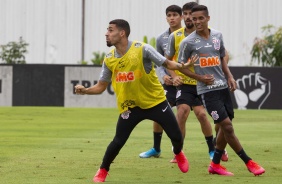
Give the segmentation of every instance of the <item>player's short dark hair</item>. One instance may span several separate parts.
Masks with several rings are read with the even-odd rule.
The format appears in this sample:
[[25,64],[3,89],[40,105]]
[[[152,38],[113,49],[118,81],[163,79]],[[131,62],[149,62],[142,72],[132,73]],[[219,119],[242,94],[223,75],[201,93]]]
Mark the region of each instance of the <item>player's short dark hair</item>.
[[192,10],[192,8],[197,5],[199,4],[195,2],[189,2],[185,4],[184,4],[182,8],[182,12],[186,10]]
[[175,12],[179,14],[180,15],[182,15],[182,10],[180,6],[176,5],[171,5],[167,7],[165,12],[167,16],[168,12]]
[[195,6],[192,8],[191,13],[199,11],[204,11],[205,15],[208,16],[209,16],[209,12],[207,7],[204,5],[199,5]]
[[117,19],[110,21],[109,24],[115,24],[118,29],[123,30],[124,30],[127,37],[129,37],[130,33],[130,27],[129,23],[125,20],[121,19]]

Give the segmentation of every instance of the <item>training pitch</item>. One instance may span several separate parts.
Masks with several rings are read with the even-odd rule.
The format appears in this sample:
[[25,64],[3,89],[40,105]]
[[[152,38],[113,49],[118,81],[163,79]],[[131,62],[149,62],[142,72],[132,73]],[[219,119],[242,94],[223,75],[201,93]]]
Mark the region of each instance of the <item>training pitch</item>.
[[[92,179],[98,169],[107,146],[114,136],[116,122],[118,115],[117,109],[87,108],[39,107],[0,107],[0,184],[88,184],[92,183]],[[233,124],[236,134],[248,155],[264,167],[267,172],[261,176],[256,177],[249,173],[244,164],[228,145],[227,149],[229,156],[229,161],[221,164],[234,173],[234,177],[226,177],[215,175],[209,175],[207,171],[209,163],[208,150],[200,126],[192,111],[186,125],[186,136],[184,144],[184,151],[190,163],[189,172],[185,174],[181,173],[176,164],[168,163],[173,157],[171,149],[171,144],[167,136],[163,134],[161,149],[162,153],[160,158],[140,159],[138,154],[151,148],[153,144],[152,122],[148,120],[141,122],[133,131],[128,141],[112,164],[106,183],[130,183],[135,184],[154,183],[190,183],[205,184],[209,183],[224,184],[228,183],[271,184],[282,183],[282,110],[236,110]]]

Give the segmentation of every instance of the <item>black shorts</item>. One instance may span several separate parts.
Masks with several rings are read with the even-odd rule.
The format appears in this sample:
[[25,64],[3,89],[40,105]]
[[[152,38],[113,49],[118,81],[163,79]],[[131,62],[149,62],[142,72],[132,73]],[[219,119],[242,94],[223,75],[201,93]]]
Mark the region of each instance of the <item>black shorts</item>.
[[201,106],[202,104],[200,97],[197,93],[196,85],[192,85],[184,84],[177,87],[176,104],[177,105],[185,104],[189,105],[192,110],[193,105],[194,106]]
[[234,117],[234,113],[233,106],[230,94],[230,92],[227,87],[226,89],[217,90],[205,93],[201,95],[201,97],[203,104],[207,110],[210,116],[213,118],[215,124],[223,121],[225,118],[229,117],[229,118],[231,121]]
[[176,105],[176,96],[177,90],[175,86],[163,84],[163,88],[164,88],[167,100],[172,107]]

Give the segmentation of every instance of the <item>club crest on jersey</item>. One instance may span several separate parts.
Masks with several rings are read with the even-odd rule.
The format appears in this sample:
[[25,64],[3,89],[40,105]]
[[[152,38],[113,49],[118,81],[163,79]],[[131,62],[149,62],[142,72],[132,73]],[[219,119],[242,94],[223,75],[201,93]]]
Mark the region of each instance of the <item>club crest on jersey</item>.
[[121,114],[121,117],[124,119],[128,119],[131,112],[132,111],[128,110],[124,112]]
[[194,43],[199,43],[200,41],[199,37],[198,39],[197,37],[195,40],[194,38]]
[[121,108],[124,109],[133,105],[135,105],[135,101],[131,100],[127,100],[125,101],[121,104]]
[[125,67],[125,66],[124,62],[126,61],[121,61],[123,60],[119,61],[118,66],[120,69],[124,67]]
[[133,45],[137,48],[138,48],[143,44],[139,42],[138,42]]
[[215,37],[213,37],[213,42],[215,50],[219,50],[220,48],[220,40]]
[[212,110],[211,115],[213,119],[214,120],[218,120],[219,116],[217,113],[217,111],[213,111]]

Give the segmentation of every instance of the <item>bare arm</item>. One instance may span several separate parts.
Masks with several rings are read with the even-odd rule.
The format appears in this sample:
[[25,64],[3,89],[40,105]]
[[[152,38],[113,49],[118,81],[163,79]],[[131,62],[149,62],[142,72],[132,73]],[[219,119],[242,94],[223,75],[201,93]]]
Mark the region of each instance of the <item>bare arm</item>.
[[[170,75],[172,79],[172,82],[174,86],[178,86],[183,84],[182,77],[176,74],[174,70],[167,69],[167,70]],[[164,56],[169,60],[171,60],[174,58],[167,55]]]
[[[169,69],[167,70],[172,77],[173,78],[178,75],[173,71],[175,70],[171,70]],[[164,56],[169,60],[172,60],[173,58],[174,57],[170,57],[167,55]]]
[[194,64],[197,60],[199,58],[196,54],[195,56],[191,56],[193,57],[185,63],[181,62],[183,63],[179,63],[166,59],[163,64],[164,67],[171,70],[178,70],[190,67],[190,66],[194,65]]
[[233,77],[232,73],[230,71],[226,61],[225,62],[225,58],[220,58],[223,60],[222,65],[222,69],[227,79],[228,85],[231,92],[232,90],[232,92],[236,90],[237,89],[237,85],[236,82]]
[[173,61],[166,59],[162,65],[163,66],[168,69],[173,70],[178,70],[182,68],[182,65],[179,63],[177,63]]
[[184,74],[192,78],[193,78],[198,81],[205,83],[207,85],[212,85],[214,81],[215,80],[213,75],[208,74],[204,75],[200,75],[193,72],[189,69],[188,68],[186,69],[180,69],[179,71]]
[[85,94],[93,95],[96,94],[100,94],[105,91],[109,83],[104,81],[99,80],[98,83],[88,88],[83,87],[85,86],[80,85],[76,85],[75,88],[75,93],[78,94],[84,95]]
[[201,75],[199,75],[193,72],[189,69],[180,69],[179,71],[184,74],[192,78],[193,78],[198,81],[201,81]]
[[227,50],[225,48],[225,54],[224,58],[228,65],[229,61],[229,54]]

